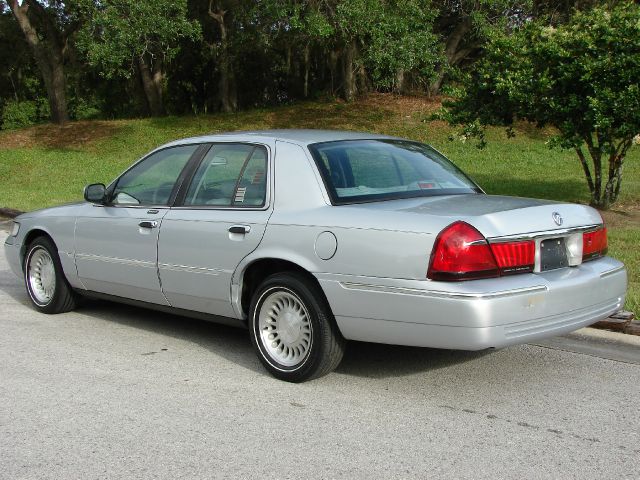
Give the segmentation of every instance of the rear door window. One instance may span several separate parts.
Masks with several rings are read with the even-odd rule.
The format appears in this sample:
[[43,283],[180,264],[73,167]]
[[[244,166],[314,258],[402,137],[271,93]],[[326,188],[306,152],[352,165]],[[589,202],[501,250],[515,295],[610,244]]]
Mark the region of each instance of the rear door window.
[[239,207],[261,207],[265,205],[267,174],[267,153],[265,147],[246,144],[214,144],[201,162],[191,182],[184,201],[184,206]]

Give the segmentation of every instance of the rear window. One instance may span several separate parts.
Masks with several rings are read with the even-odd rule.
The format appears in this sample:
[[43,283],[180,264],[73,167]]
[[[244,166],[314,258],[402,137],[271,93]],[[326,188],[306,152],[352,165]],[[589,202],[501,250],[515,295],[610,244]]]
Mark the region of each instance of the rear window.
[[354,203],[426,196],[477,193],[482,191],[462,171],[435,150],[427,145],[406,141],[384,140],[356,140],[329,142],[310,145],[309,148],[322,175],[325,185],[334,204]]

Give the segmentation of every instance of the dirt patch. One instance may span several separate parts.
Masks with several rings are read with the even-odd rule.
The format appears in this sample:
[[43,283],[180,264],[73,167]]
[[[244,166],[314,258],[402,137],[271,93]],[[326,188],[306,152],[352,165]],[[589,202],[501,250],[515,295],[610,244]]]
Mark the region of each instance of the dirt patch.
[[622,227],[635,226],[640,227],[640,203],[636,202],[631,202],[629,203],[616,204],[608,211],[601,211],[606,223],[607,227]]
[[368,95],[358,100],[359,105],[370,106],[384,109],[400,115],[404,114],[409,115],[417,113],[435,113],[442,105],[442,97],[414,96],[402,96],[390,93],[378,93]]
[[78,148],[112,135],[119,129],[121,121],[78,121],[60,125],[46,124],[12,131],[0,132],[0,149],[13,149],[37,147],[68,149]]

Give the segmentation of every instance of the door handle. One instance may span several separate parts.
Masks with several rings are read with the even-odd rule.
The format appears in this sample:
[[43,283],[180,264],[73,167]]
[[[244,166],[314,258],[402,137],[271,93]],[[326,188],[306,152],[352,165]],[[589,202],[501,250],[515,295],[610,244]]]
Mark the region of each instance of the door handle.
[[149,229],[155,228],[158,226],[158,222],[156,221],[145,221],[147,220],[139,222],[139,227],[146,228],[151,228]]
[[246,234],[250,232],[251,228],[250,226],[244,225],[233,225],[227,230],[231,233],[240,234]]

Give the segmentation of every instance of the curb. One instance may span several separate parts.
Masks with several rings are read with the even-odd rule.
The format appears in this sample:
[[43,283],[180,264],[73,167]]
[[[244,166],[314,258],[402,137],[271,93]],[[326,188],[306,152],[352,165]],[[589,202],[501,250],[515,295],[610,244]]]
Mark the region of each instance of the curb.
[[0,207],[0,215],[1,217],[14,218],[20,215],[25,212],[9,208],[4,207]]
[[640,336],[640,320],[634,320],[635,316],[633,312],[625,311],[620,311],[615,313],[609,317],[594,324],[590,327],[617,332],[629,335],[633,335]]
[[623,333],[586,327],[564,335],[552,337],[531,343],[536,346],[580,354],[640,366],[640,336],[628,335]]
[[605,330],[591,326],[589,327],[585,327],[570,333],[566,336],[571,336],[590,340],[604,342],[610,344],[626,345],[640,348],[640,337],[634,335],[630,335],[620,332]]

